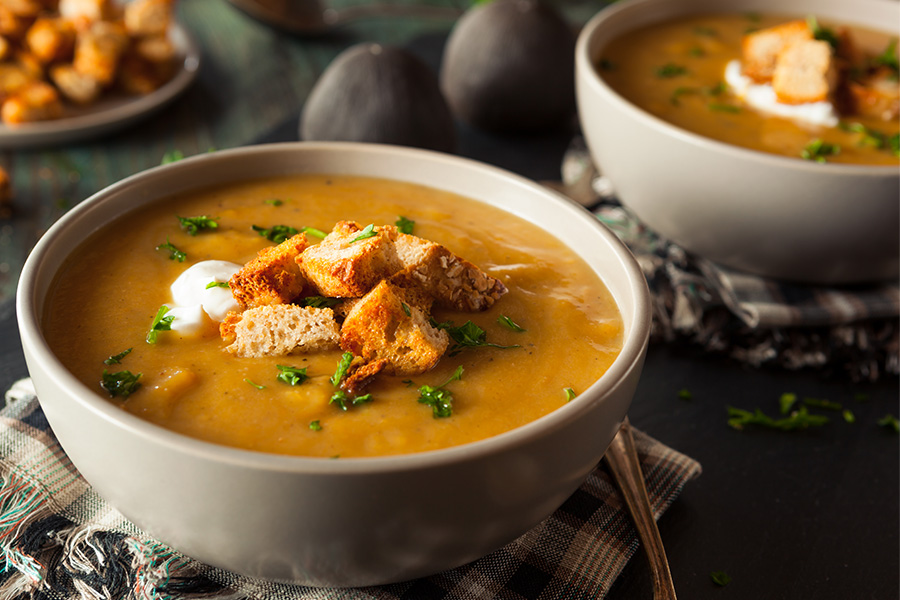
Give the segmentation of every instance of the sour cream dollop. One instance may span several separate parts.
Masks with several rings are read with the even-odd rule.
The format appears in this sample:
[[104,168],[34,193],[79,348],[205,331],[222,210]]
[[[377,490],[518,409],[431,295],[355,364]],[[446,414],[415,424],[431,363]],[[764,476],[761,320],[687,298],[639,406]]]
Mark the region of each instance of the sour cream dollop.
[[239,264],[218,260],[200,261],[187,269],[170,285],[173,302],[168,305],[170,309],[167,315],[174,317],[170,328],[184,334],[194,333],[200,329],[204,322],[204,315],[217,322],[222,322],[229,311],[237,311],[239,307],[229,288],[216,286],[209,287],[210,283],[228,282],[231,277],[243,267]]
[[743,75],[740,60],[732,60],[726,66],[724,77],[726,82],[735,94],[749,105],[760,111],[811,125],[831,127],[838,125],[839,119],[831,102],[824,101],[800,104],[787,104],[779,102],[771,83],[760,84]]

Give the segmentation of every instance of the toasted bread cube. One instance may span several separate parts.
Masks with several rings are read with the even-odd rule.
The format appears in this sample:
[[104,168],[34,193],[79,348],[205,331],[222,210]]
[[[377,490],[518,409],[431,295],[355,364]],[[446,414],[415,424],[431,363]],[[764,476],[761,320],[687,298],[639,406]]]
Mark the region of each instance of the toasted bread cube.
[[30,83],[38,80],[17,64],[8,62],[0,64],[0,100],[1,100],[14,94]]
[[254,259],[250,261],[231,278],[229,282],[233,297],[242,308],[246,308],[289,303],[300,295],[305,285],[305,279],[297,262],[297,258],[309,244],[303,233],[294,236],[277,245],[262,249]]
[[363,359],[355,356],[352,362],[340,384],[340,387],[347,392],[355,395],[360,393],[388,364],[386,360],[378,360],[367,362]]
[[135,54],[148,61],[154,63],[169,63],[174,59],[176,52],[174,44],[170,38],[166,35],[153,35],[134,40],[134,50]]
[[69,60],[73,56],[76,33],[75,28],[71,21],[59,18],[39,17],[27,31],[25,41],[28,48],[38,61],[44,64]]
[[380,281],[395,272],[399,267],[391,238],[392,232],[390,228],[384,227],[375,228],[373,236],[357,240],[363,229],[358,223],[340,221],[323,241],[306,249],[298,259],[301,269],[318,294],[338,298],[354,298],[363,296]]
[[69,64],[63,64],[50,67],[50,78],[59,90],[68,100],[80,104],[89,104],[97,100],[102,91],[102,87],[98,81],[90,75],[82,74]]
[[837,72],[834,65],[832,49],[828,42],[816,40],[798,41],[784,49],[778,57],[771,83],[779,102],[790,104],[798,104],[828,100],[834,90],[837,80]]
[[166,33],[172,18],[173,0],[134,0],[125,5],[124,14],[124,21],[129,34],[136,36],[161,35]]
[[268,306],[261,306],[244,311],[233,327],[234,341],[224,349],[240,357],[280,356],[293,353],[312,352],[337,348],[339,339],[339,329],[332,310],[328,308],[301,307],[293,304],[280,304]]
[[172,78],[175,70],[175,61],[153,61],[142,56],[137,52],[137,48],[133,48],[132,51],[127,52],[120,63],[117,81],[119,88],[126,93],[134,95],[146,95],[156,90]]
[[395,243],[396,253],[405,267],[389,279],[393,284],[406,288],[418,288],[433,299],[440,306],[456,310],[474,312],[486,310],[498,299],[508,291],[505,285],[497,279],[485,273],[475,265],[459,257],[439,244],[405,234],[398,234]]
[[59,0],[58,9],[60,16],[66,19],[83,24],[89,24],[93,22],[104,20],[109,20],[113,15],[114,11],[109,0]]
[[403,376],[420,374],[432,368],[440,359],[449,344],[449,337],[446,331],[434,327],[430,324],[428,314],[420,307],[412,303],[405,290],[382,280],[350,310],[341,328],[340,344],[342,349],[362,358],[367,362],[387,361],[383,368],[385,373]]
[[884,68],[878,70],[861,81],[850,81],[847,87],[851,103],[851,109],[854,114],[881,119],[887,121],[896,120],[900,114],[900,84],[890,69]]
[[52,85],[39,81],[34,81],[27,84],[5,100],[0,108],[0,116],[4,122],[11,125],[61,118],[63,110],[61,101],[58,92]]
[[790,22],[746,34],[742,39],[742,69],[744,74],[759,83],[769,82],[772,78],[778,57],[785,48],[799,41],[812,40],[813,36],[807,23],[803,19]]
[[73,64],[74,68],[83,74],[91,76],[104,86],[109,85],[115,78],[120,60],[129,43],[129,39],[124,29],[121,25],[111,22],[99,21],[92,24],[88,29],[77,33]]

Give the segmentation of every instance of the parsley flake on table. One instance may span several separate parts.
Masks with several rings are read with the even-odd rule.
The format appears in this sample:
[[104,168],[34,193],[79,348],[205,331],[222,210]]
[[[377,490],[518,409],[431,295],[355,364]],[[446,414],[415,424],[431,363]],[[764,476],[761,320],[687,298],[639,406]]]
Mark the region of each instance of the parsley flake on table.
[[876,422],[878,425],[892,430],[896,433],[900,433],[900,422],[897,417],[891,414],[887,414]]
[[283,242],[294,235],[298,234],[299,232],[296,228],[286,225],[275,225],[269,228],[266,228],[252,224],[251,228],[261,236],[274,243],[279,244]]
[[171,325],[174,320],[174,316],[165,314],[171,309],[167,306],[162,304],[158,310],[152,322],[146,337],[146,342],[150,344],[154,344],[157,342],[158,332],[171,330]]
[[444,388],[453,381],[461,379],[464,370],[461,364],[451,376],[442,384],[436,387],[424,385],[419,388],[419,396],[417,401],[432,408],[434,418],[446,418],[452,416],[452,394]]
[[184,156],[183,152],[177,149],[173,149],[164,153],[160,164],[163,165],[168,164],[182,160]]
[[791,410],[797,401],[797,395],[793,393],[784,393],[780,396],[779,401],[780,413],[784,415],[789,414]]
[[723,571],[714,571],[709,574],[711,579],[717,586],[723,587],[727,585],[732,581],[729,575]]
[[101,387],[107,391],[111,397],[115,397],[120,396],[124,399],[137,390],[140,386],[139,380],[143,373],[135,374],[127,370],[111,373],[104,369],[102,375],[100,383]]
[[276,367],[279,371],[279,373],[276,377],[277,380],[292,386],[300,385],[307,380],[307,367],[299,368],[286,365],[276,365]]
[[363,240],[373,237],[377,235],[377,231],[375,229],[374,224],[369,224],[355,237],[349,242],[352,243]]
[[779,419],[774,419],[757,408],[755,412],[728,406],[728,425],[735,429],[742,430],[748,425],[756,425],[784,431],[790,431],[807,428],[813,426],[822,426],[830,421],[827,417],[809,413],[808,409],[804,406],[793,412],[789,416]]
[[678,393],[677,395],[679,399],[684,400],[691,400],[693,397],[691,391],[686,388],[682,388]]
[[401,215],[395,222],[396,227],[401,233],[408,234],[412,234],[415,225],[415,221],[411,220],[406,217]]
[[181,228],[186,231],[190,236],[196,236],[201,230],[213,230],[218,228],[218,223],[216,219],[205,215],[202,215],[194,217],[183,217],[176,215],[179,221]]
[[114,355],[113,355],[104,360],[103,363],[107,365],[120,364],[123,358],[132,352],[133,348],[129,348],[119,353]]
[[169,252],[169,260],[175,260],[179,262],[183,262],[187,257],[186,253],[180,250],[170,242],[168,236],[166,242],[166,243],[158,245],[154,248],[157,250],[164,250]]

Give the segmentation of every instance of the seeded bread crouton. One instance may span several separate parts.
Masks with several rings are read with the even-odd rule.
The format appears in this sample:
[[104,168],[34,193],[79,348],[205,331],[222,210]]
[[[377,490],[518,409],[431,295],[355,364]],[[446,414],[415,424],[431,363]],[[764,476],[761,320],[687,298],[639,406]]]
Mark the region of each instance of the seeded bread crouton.
[[50,67],[50,78],[63,95],[70,101],[80,104],[89,104],[97,100],[102,91],[102,87],[98,81],[90,75],[82,74],[69,64],[60,64]]
[[851,112],[858,115],[877,118],[887,121],[896,120],[900,114],[900,83],[889,69],[884,68],[878,70],[861,81],[850,81],[847,86],[848,95],[851,103]]
[[828,42],[816,40],[802,40],[794,43],[786,48],[779,54],[772,78],[772,86],[780,103],[797,104],[829,100],[837,82],[837,71],[834,64],[832,49]]
[[306,249],[298,260],[301,270],[318,294],[329,297],[342,298],[354,298],[363,296],[380,281],[395,272],[399,267],[393,247],[390,228],[376,228],[373,236],[357,240],[363,229],[358,223],[343,221],[337,223],[323,241]]
[[796,20],[747,34],[742,39],[742,69],[744,74],[759,83],[769,82],[773,75],[778,57],[785,48],[799,41],[814,39],[807,23],[803,20]]
[[26,32],[26,46],[39,61],[44,64],[59,61],[69,60],[73,55],[76,34],[75,27],[71,21],[61,18],[39,17]]
[[129,43],[129,38],[123,26],[118,23],[103,21],[96,21],[86,29],[78,32],[76,39],[73,63],[74,68],[81,73],[89,75],[105,86],[111,84],[116,76],[120,60]]
[[61,100],[56,88],[42,81],[32,81],[16,91],[13,95],[5,100],[0,107],[0,118],[7,124],[14,125],[23,123],[55,119],[62,116],[63,109]]
[[257,257],[250,261],[230,279],[229,285],[236,302],[244,309],[254,307],[289,303],[300,295],[305,285],[305,280],[297,263],[297,259],[308,245],[305,234],[300,233],[275,246],[265,248],[259,252]]
[[385,360],[384,373],[403,376],[420,374],[432,368],[439,360],[449,344],[449,337],[446,331],[435,328],[430,324],[428,314],[421,308],[411,303],[406,291],[385,281],[381,281],[351,309],[342,326],[340,344],[342,349],[371,362]]
[[290,303],[252,308],[244,311],[233,327],[234,341],[226,347],[227,351],[240,357],[277,356],[300,352],[310,352],[336,348],[339,340],[339,329],[331,309],[325,308],[301,307]]

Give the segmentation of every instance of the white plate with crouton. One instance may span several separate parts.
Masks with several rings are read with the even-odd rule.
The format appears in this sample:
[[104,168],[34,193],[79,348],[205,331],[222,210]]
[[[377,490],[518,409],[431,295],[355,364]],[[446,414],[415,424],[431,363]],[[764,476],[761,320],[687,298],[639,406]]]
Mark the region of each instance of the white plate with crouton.
[[[164,83],[145,94],[128,94],[124,92],[111,90],[85,105],[63,100],[60,116],[56,118],[11,124],[0,121],[0,148],[9,149],[31,148],[67,144],[94,138],[114,132],[150,116],[170,103],[187,89],[195,79],[200,65],[200,53],[196,44],[181,26],[173,23],[169,26],[168,36],[174,51],[172,76]],[[41,83],[42,88],[51,87],[48,83]]]

